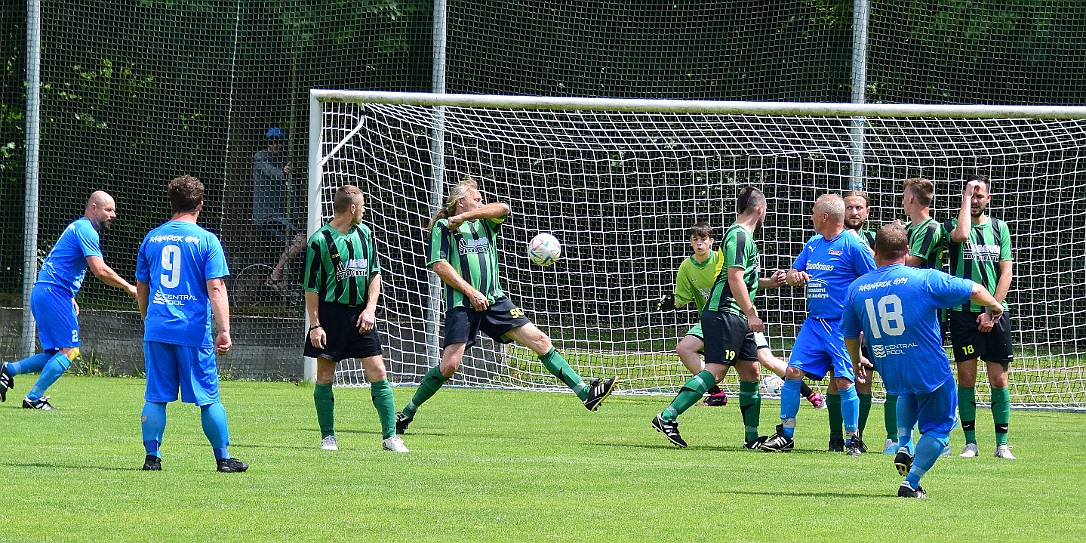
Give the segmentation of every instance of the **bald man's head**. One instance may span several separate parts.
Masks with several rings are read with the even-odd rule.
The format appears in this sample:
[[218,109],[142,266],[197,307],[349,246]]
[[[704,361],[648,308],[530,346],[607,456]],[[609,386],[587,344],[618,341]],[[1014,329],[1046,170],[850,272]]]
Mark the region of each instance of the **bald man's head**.
[[101,231],[108,229],[116,216],[116,205],[113,197],[109,194],[103,191],[94,191],[88,199],[84,216],[89,219],[96,230]]

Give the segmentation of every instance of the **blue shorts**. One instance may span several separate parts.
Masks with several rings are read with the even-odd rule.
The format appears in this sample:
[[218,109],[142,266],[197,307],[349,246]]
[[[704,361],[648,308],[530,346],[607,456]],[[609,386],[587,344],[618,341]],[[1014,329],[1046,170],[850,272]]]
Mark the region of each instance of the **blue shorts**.
[[835,377],[855,381],[851,360],[845,348],[843,334],[840,327],[840,320],[831,320],[809,317],[803,324],[795,340],[788,364],[803,371],[814,380],[820,380],[832,370]]
[[898,395],[899,406],[903,402],[914,404],[914,409],[898,410],[898,414],[913,412],[917,414],[917,421],[898,421],[899,426],[903,424],[909,427],[916,423],[921,434],[941,438],[948,438],[951,431],[957,426],[957,417],[958,401],[956,385],[952,376],[935,390],[931,392],[918,394],[908,393]]
[[72,297],[67,291],[47,283],[39,283],[34,286],[31,295],[31,309],[36,322],[38,334],[43,350],[48,351],[53,351],[64,348],[78,347],[80,343],[78,322]]
[[216,359],[213,347],[192,347],[149,341],[144,341],[144,347],[146,382],[145,400],[149,402],[166,403],[177,401],[179,389],[182,401],[200,406],[214,404],[220,400]]

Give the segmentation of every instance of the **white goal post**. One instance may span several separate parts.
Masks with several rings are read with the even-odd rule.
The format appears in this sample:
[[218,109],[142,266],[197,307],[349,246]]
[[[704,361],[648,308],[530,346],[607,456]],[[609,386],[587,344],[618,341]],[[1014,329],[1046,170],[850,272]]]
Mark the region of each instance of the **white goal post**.
[[[734,202],[738,189],[751,183],[765,192],[771,209],[758,238],[764,272],[788,268],[810,233],[810,208],[817,195],[861,187],[871,195],[870,228],[905,216],[899,206],[903,179],[923,176],[936,182],[933,216],[942,221],[956,211],[964,176],[977,172],[992,178],[991,215],[1009,223],[1016,272],[1009,297],[1017,356],[1011,367],[1011,399],[1015,407],[1086,410],[1086,361],[1080,332],[1086,317],[1086,107],[788,103],[568,98],[311,90],[308,229],[313,232],[331,216],[330,195],[342,184],[360,185],[367,198],[365,222],[373,227],[381,256],[384,290],[379,318],[391,382],[413,385],[437,359],[442,313],[439,281],[425,268],[426,222],[443,200],[447,186],[467,174],[479,179],[485,200],[507,202],[513,210],[499,238],[503,287],[583,376],[619,375],[621,393],[672,393],[689,377],[674,352],[675,344],[698,319],[692,305],[674,312],[658,312],[655,302],[672,290],[677,267],[690,253],[687,230],[695,221],[708,220],[719,237],[735,217]],[[453,385],[548,390],[564,390],[530,351],[482,340],[465,358]],[[775,354],[785,359],[805,312],[802,289],[784,289],[757,295]],[[563,244],[562,260],[544,269],[527,260],[526,243],[538,232],[552,232]],[[365,384],[358,364],[344,363],[337,373],[337,384]],[[732,375],[723,388],[738,389]]]

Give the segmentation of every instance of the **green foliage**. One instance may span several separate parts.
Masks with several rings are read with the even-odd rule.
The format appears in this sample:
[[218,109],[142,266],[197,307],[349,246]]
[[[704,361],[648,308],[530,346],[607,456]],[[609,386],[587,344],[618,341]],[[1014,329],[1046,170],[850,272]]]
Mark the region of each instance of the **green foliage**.
[[[588,413],[572,395],[446,389],[421,408],[404,441],[412,452],[402,456],[381,451],[379,428],[368,389],[335,389],[340,452],[320,451],[310,388],[283,383],[223,383],[223,397],[229,416],[232,454],[252,464],[247,474],[215,474],[212,454],[200,429],[199,411],[190,405],[169,404],[161,473],[143,473],[138,417],[142,404],[143,380],[65,377],[51,390],[57,411],[47,413],[20,409],[10,401],[0,405],[9,450],[3,538],[13,540],[111,541],[316,541],[338,540],[433,541],[670,541],[693,539],[736,541],[760,539],[784,522],[786,532],[807,541],[837,540],[843,532],[856,541],[878,541],[907,528],[918,540],[969,541],[994,532],[1005,542],[1077,540],[1086,528],[1080,509],[1086,492],[1077,482],[1086,478],[1086,432],[1081,413],[1013,412],[1010,438],[1019,461],[996,460],[990,422],[978,425],[982,456],[976,459],[942,458],[923,480],[931,498],[912,502],[893,497],[900,480],[888,456],[869,454],[856,458],[822,452],[827,441],[826,412],[802,408],[796,453],[774,455],[740,449],[742,429],[737,407],[693,408],[680,419],[690,449],[676,450],[648,426],[650,418],[667,404],[666,398],[612,397],[595,413]],[[761,411],[764,430],[774,424],[776,403],[766,403]],[[396,388],[397,405],[403,405],[415,389]],[[993,496],[1013,506],[991,513]],[[951,437],[956,450],[962,446],[961,431]],[[871,421],[882,419],[877,405]]]

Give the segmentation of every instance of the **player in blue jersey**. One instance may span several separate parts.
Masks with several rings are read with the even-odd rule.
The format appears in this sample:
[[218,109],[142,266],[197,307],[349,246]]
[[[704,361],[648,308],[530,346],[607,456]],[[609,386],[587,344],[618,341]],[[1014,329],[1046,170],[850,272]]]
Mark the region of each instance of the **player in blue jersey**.
[[[229,437],[226,413],[219,396],[216,354],[227,354],[231,347],[229,308],[225,279],[230,274],[219,238],[195,224],[203,207],[204,186],[196,177],[182,176],[172,180],[168,186],[172,220],[150,231],[141,244],[137,259],[137,301],[145,324],[144,343],[146,380],[145,403],[142,411],[141,426],[146,455],[143,470],[154,471],[161,470],[160,448],[166,423],[166,404],[178,400],[178,391],[183,402],[200,406],[202,427],[212,447],[219,472],[244,472],[249,465],[230,456],[227,451]],[[217,332],[212,340],[212,322]]]
[[[948,443],[950,430],[956,425],[957,391],[944,347],[938,315],[939,309],[964,304],[971,300],[984,307],[993,321],[998,321],[1003,313],[1002,307],[984,286],[969,280],[953,277],[939,270],[911,268],[905,265],[909,251],[907,230],[898,222],[881,227],[876,236],[875,255],[878,269],[859,278],[848,289],[841,327],[853,366],[860,365],[859,336],[862,331],[888,391],[898,395],[898,442],[902,444],[893,461],[900,474],[906,477],[897,490],[900,497],[925,498],[926,494],[919,480],[934,464]],[[912,429],[917,423],[922,436],[912,450]]]
[[6,401],[7,392],[14,386],[14,376],[27,373],[41,373],[38,380],[23,401],[23,408],[47,410],[53,409],[45,392],[66,370],[79,353],[78,306],[74,300],[82,284],[87,269],[105,283],[125,291],[131,296],[136,296],[136,287],[129,283],[105,263],[100,246],[100,232],[107,230],[116,216],[116,203],[107,192],[95,191],[88,200],[84,216],[68,225],[45,260],[31,294],[31,309],[37,325],[38,336],[44,352],[19,361],[0,365],[0,401]]
[[800,401],[800,385],[805,375],[819,381],[832,371],[841,401],[841,409],[848,441],[847,454],[858,457],[865,449],[858,435],[859,400],[855,389],[853,368],[846,352],[839,325],[843,309],[844,294],[853,280],[875,268],[871,252],[859,237],[844,230],[845,203],[840,195],[827,194],[817,198],[812,211],[812,221],[816,234],[808,240],[787,275],[787,282],[793,286],[806,285],[808,317],[803,324],[794,344],[781,393],[781,427],[761,447],[766,452],[788,452],[794,448],[794,433]]

